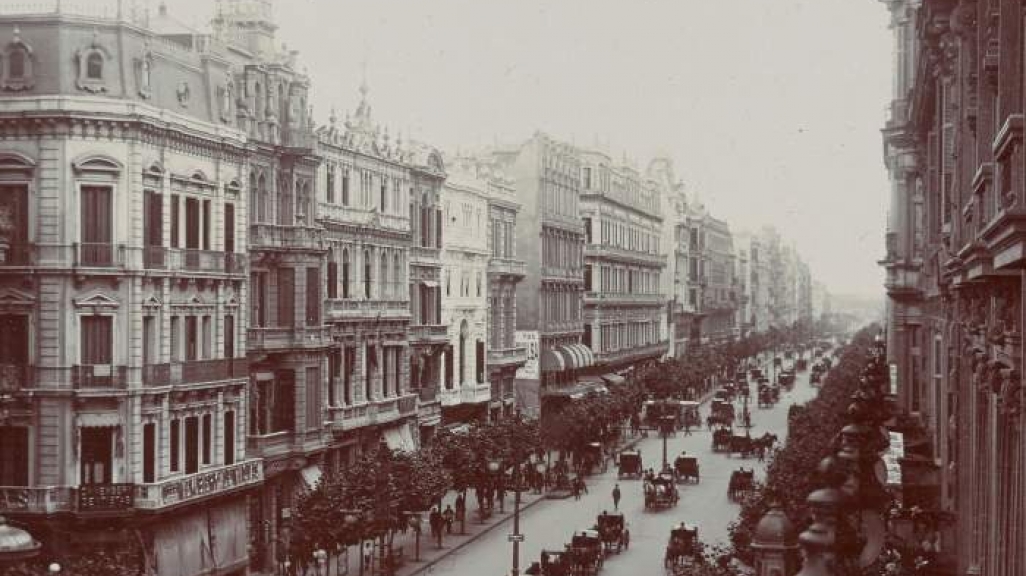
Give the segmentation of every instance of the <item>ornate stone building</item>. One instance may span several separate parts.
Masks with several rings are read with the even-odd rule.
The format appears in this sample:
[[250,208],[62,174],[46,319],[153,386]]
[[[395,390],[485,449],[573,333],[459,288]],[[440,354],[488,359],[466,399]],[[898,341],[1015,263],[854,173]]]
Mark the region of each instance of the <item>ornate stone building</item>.
[[[250,178],[258,121],[250,116],[257,78],[247,71],[261,56],[236,51],[220,38],[169,35],[170,17],[162,11],[149,23],[129,13],[105,14],[42,4],[36,14],[15,6],[0,15],[3,73],[0,83],[0,390],[0,512],[30,527],[53,555],[84,547],[95,549],[129,539],[142,543],[146,565],[156,574],[244,573],[248,563],[247,490],[260,485],[266,473],[260,461],[249,456],[246,433],[263,417],[248,398],[249,304],[247,251],[251,246]],[[274,140],[290,140],[305,120],[305,107],[277,125]],[[300,80],[291,94],[300,99],[306,85]]]
[[668,355],[677,357],[684,354],[690,345],[698,345],[691,338],[700,318],[696,304],[697,295],[691,292],[692,279],[689,275],[691,236],[688,220],[689,204],[684,185],[676,175],[672,160],[665,158],[656,158],[649,164],[647,175],[656,182],[660,196],[662,218],[661,245],[667,256],[667,268],[660,277],[660,294],[665,298],[666,314],[665,324],[668,343]]
[[475,173],[462,168],[452,172],[442,191],[443,220],[447,231],[442,249],[443,270],[442,323],[448,328],[448,343],[443,358],[443,385],[441,389],[442,424],[487,420],[491,391],[487,366],[490,289],[488,280],[489,246],[489,209],[488,184]]
[[956,521],[942,530],[941,546],[949,573],[1006,576],[1026,573],[1026,476],[1022,472],[1026,456],[1022,416],[1023,274],[1026,252],[1022,224],[1026,197],[1023,174],[1023,12],[1021,3],[1008,0],[921,1],[888,0],[895,40],[894,89],[889,118],[884,128],[884,157],[891,179],[891,202],[884,260],[888,297],[888,351],[893,389],[902,410],[915,425],[906,430],[905,444],[919,446],[914,458],[905,458],[905,499],[921,508],[953,513]]
[[595,363],[608,372],[614,372],[647,360],[657,359],[667,354],[668,344],[664,331],[665,311],[660,278],[666,263],[666,257],[661,250],[663,218],[660,214],[660,194],[656,181],[646,178],[631,166],[613,162],[608,155],[597,151],[581,150],[581,199],[580,212],[584,226],[584,331],[582,343],[594,351]]

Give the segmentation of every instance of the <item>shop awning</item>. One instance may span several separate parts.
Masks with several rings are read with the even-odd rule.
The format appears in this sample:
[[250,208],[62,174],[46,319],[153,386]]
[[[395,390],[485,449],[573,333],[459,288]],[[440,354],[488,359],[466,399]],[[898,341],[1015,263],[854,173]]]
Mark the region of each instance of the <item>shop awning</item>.
[[568,367],[566,359],[563,353],[556,349],[546,349],[542,352],[540,362],[542,371],[547,372],[557,372],[565,370]]
[[601,376],[607,383],[614,384],[623,384],[626,380],[622,375],[612,373]]
[[301,469],[300,472],[303,480],[309,490],[313,490],[317,485],[322,475],[322,470],[319,464],[312,464]]
[[557,346],[556,350],[561,352],[568,358],[569,362],[568,368],[573,369],[581,369],[594,365],[594,357],[591,351],[586,345],[580,344],[570,344],[566,345]]
[[91,413],[80,413],[77,417],[79,427],[98,428],[113,427],[117,427],[121,426],[121,420],[119,414],[115,413],[103,413],[99,414]]
[[390,449],[403,452],[410,452],[415,451],[416,447],[413,441],[412,435],[407,424],[403,425],[386,429],[383,433],[384,440]]

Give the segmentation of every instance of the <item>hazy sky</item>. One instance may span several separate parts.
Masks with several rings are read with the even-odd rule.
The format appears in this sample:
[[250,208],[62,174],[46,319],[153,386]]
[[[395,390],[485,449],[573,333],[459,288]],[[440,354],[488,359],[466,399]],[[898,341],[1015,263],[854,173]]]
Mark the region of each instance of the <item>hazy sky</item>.
[[[669,154],[689,189],[736,230],[772,223],[795,242],[814,273],[834,292],[882,293],[882,274],[875,261],[883,255],[887,183],[880,133],[890,95],[891,43],[886,6],[875,0],[372,0],[276,0],[279,40],[300,51],[300,61],[313,76],[315,116],[325,124],[332,104],[341,112],[356,108],[364,61],[374,115],[380,123],[450,151],[518,140],[538,130],[583,145],[602,143],[619,158],[624,152],[643,169],[654,154]],[[213,0],[169,0],[171,12],[195,22],[213,12]]]

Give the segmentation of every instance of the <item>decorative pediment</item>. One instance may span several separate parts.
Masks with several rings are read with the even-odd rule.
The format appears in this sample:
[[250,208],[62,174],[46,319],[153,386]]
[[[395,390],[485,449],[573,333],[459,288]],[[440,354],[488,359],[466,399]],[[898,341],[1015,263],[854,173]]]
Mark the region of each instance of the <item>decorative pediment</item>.
[[236,195],[240,194],[242,190],[242,185],[240,181],[236,179],[233,179],[224,185],[225,194]]
[[193,310],[201,308],[205,308],[214,309],[214,303],[206,301],[196,294],[192,294],[180,301],[172,303],[172,306],[176,308],[183,308]]
[[2,152],[0,155],[0,177],[15,177],[27,179],[31,179],[34,170],[36,166],[36,162],[27,156],[16,152]]
[[153,295],[149,295],[143,302],[142,305],[144,309],[153,310],[160,309],[163,305],[161,301]]
[[112,157],[100,154],[88,154],[79,157],[72,161],[72,165],[75,171],[79,173],[92,173],[105,174],[113,176],[119,174],[123,169],[123,164]]
[[112,297],[100,292],[93,293],[73,300],[74,304],[77,308],[83,308],[106,309],[112,310],[120,307],[120,302]]
[[35,57],[32,47],[23,41],[20,35],[20,29],[15,25],[11,41],[3,49],[2,60],[4,64],[0,76],[0,89],[13,92],[30,90],[34,87],[35,75]]
[[89,44],[79,49],[76,53],[76,58],[78,66],[78,76],[76,85],[81,90],[96,93],[107,91],[107,79],[111,73],[107,68],[111,58],[110,53],[100,42],[98,29],[94,29],[92,40]]
[[30,310],[35,305],[36,301],[35,296],[28,292],[13,288],[0,288],[0,310],[7,311],[19,310],[20,311]]
[[240,305],[237,299],[233,294],[232,296],[228,297],[224,303],[224,306],[230,308],[236,308]]

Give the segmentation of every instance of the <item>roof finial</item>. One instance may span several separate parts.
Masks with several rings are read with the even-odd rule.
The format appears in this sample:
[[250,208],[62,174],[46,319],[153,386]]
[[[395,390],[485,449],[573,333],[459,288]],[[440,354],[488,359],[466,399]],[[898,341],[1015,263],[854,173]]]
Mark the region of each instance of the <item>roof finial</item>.
[[367,65],[366,58],[362,63],[362,77],[361,84],[359,89],[361,94],[361,100],[366,102],[366,97],[369,90],[367,83],[367,76],[366,71]]

